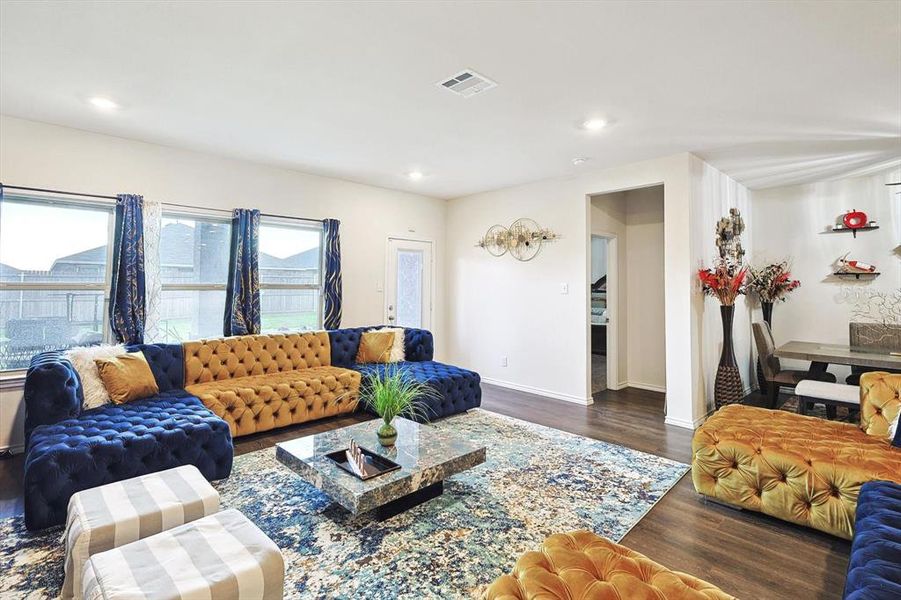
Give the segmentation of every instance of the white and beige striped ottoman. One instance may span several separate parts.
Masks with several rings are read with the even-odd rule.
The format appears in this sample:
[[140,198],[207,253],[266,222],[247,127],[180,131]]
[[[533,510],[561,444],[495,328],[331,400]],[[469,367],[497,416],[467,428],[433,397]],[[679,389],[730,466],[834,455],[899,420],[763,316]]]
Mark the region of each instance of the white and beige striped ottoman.
[[188,465],[93,488],[76,493],[70,499],[64,540],[66,545],[65,577],[61,596],[63,600],[81,597],[83,567],[90,556],[141,539],[217,512],[219,508],[219,494],[193,465]]
[[284,561],[278,547],[239,511],[229,509],[138,541],[92,556],[86,564],[83,576],[83,595],[86,600],[278,600],[283,599]]

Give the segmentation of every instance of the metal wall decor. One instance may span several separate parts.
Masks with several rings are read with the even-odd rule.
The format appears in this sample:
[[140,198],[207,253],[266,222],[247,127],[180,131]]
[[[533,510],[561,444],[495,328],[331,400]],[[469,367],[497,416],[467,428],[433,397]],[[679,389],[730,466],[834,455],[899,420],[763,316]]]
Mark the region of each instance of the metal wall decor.
[[735,208],[729,208],[729,215],[722,218],[717,222],[716,243],[720,257],[732,261],[736,264],[742,264],[745,252],[741,245],[740,237],[745,228],[745,225],[739,210]]
[[554,241],[560,237],[548,229],[542,228],[533,220],[528,218],[520,218],[507,227],[500,225],[493,225],[478,242],[477,246],[483,248],[493,255],[499,257],[508,253],[516,259],[522,261],[528,261],[534,258],[539,252],[544,243]]

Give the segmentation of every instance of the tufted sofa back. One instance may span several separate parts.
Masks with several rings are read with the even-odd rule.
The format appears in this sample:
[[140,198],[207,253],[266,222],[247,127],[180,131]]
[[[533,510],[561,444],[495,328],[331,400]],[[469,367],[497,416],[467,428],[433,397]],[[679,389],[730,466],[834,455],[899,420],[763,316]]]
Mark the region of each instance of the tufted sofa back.
[[184,342],[184,386],[248,376],[268,374],[331,365],[331,349],[328,335],[325,331],[300,333],[240,336]]
[[894,374],[886,372],[868,372],[861,375],[860,380],[860,426],[867,434],[879,437],[887,437],[889,430],[890,424],[901,411],[901,374]]
[[[330,341],[332,362],[333,366],[350,367],[356,363],[356,357],[362,333],[371,329],[385,326],[367,326],[369,327],[347,328],[327,331]],[[410,328],[405,328],[405,354],[406,361],[413,362],[432,361],[434,352],[434,343],[432,334],[429,330]]]
[[130,351],[142,351],[154,376],[160,392],[166,392],[184,387],[184,356],[182,344],[140,344],[126,347]]

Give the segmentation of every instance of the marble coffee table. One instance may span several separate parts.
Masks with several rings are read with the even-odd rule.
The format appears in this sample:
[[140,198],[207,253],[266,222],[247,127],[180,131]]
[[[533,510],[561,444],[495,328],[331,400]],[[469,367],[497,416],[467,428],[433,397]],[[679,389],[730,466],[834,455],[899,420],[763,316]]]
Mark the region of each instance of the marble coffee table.
[[[276,444],[277,459],[353,514],[372,512],[377,519],[386,519],[442,494],[444,479],[485,462],[487,448],[470,442],[460,435],[398,417],[394,422],[398,435],[395,447],[385,449],[379,443],[375,433],[382,421],[377,419]],[[355,440],[359,445],[399,464],[401,468],[364,481],[342,469],[325,454],[348,448],[350,439]]]

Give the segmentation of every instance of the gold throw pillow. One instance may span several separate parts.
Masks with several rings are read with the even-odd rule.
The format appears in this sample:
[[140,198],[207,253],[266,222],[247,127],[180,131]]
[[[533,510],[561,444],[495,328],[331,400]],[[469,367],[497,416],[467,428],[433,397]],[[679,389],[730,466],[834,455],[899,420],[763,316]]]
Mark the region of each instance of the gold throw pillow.
[[360,343],[356,358],[356,363],[386,363],[390,361],[391,352],[394,342],[395,333],[391,331],[370,331],[362,334]]
[[159,389],[148,363],[142,352],[138,351],[107,359],[101,359],[95,360],[100,377],[112,401],[117,404],[125,403],[130,401],[149,397],[159,393]]

